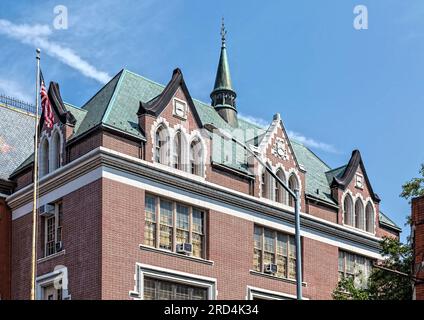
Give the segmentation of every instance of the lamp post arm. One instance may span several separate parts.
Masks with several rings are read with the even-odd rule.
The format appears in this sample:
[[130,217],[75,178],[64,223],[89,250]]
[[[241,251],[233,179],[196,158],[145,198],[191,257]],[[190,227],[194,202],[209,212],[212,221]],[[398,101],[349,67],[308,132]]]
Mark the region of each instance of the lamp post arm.
[[264,167],[273,178],[277,180],[280,185],[282,185],[285,190],[294,198],[296,198],[296,194],[287,186],[285,182],[284,182],[273,172],[269,166],[269,165],[262,161],[262,159],[253,151],[245,144],[239,141],[235,138],[231,136],[231,140],[235,143],[240,146],[250,154],[254,156],[257,161]]

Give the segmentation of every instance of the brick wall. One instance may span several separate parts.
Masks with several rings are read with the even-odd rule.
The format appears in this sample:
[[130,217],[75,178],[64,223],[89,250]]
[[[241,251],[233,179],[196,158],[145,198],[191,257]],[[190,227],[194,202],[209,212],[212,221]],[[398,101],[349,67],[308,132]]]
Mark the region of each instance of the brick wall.
[[26,170],[20,174],[16,177],[16,187],[15,191],[19,190],[32,183],[33,181],[33,173],[32,166],[31,168]]
[[5,202],[3,198],[0,198],[0,263],[0,299],[10,299],[10,292],[11,260],[11,215],[10,211]]
[[[252,286],[274,291],[295,295],[296,287],[293,281],[276,280],[267,276],[251,273],[253,257],[253,237],[254,223],[250,221],[216,211],[209,211],[207,222],[208,246],[208,260],[214,261],[212,265],[187,260],[177,256],[170,255],[160,252],[140,249],[139,245],[143,243],[144,235],[144,191],[112,180],[103,179],[103,205],[102,232],[103,236],[102,249],[102,299],[129,299],[128,292],[134,288],[134,275],[136,262],[217,279],[218,299],[246,299],[247,286]],[[304,288],[304,296],[313,299],[331,299],[331,293],[337,284],[338,248],[309,239],[303,239],[304,279],[308,286]]]
[[[69,291],[73,299],[101,299],[101,192],[101,180],[97,180],[63,197],[63,248],[66,253],[37,264],[37,276],[52,272],[56,266],[63,265],[68,268],[69,286]],[[32,214],[28,214],[12,222],[12,299],[29,299],[30,291],[31,247]],[[42,258],[42,239],[39,235],[38,242],[38,258]],[[43,231],[39,227],[40,236]]]
[[[415,263],[417,267],[424,261],[424,196],[421,197],[412,200],[412,217],[413,223],[415,227],[414,235],[414,249]],[[424,265],[416,275],[418,278],[423,279],[421,282],[416,285],[416,300],[424,300]]]

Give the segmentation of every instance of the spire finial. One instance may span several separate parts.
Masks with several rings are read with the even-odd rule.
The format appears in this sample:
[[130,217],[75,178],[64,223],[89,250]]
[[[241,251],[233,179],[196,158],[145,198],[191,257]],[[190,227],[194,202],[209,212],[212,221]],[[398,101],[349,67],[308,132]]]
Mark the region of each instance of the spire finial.
[[221,30],[220,35],[221,33],[222,46],[225,46],[225,40],[227,39],[225,39],[227,32],[225,29],[224,18],[223,16],[222,19]]

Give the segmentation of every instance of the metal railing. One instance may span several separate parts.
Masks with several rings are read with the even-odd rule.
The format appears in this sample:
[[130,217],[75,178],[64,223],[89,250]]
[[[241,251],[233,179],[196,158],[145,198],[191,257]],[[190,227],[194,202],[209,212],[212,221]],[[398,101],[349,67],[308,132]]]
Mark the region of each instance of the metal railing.
[[35,107],[34,105],[21,100],[17,99],[13,97],[7,96],[3,94],[0,94],[0,103],[11,107],[18,108],[24,111],[35,114]]

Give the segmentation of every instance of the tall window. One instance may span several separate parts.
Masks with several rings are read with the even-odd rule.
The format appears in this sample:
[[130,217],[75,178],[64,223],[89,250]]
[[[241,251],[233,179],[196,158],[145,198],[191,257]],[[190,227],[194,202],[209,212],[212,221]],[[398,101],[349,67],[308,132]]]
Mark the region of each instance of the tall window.
[[362,201],[358,198],[355,203],[355,226],[356,228],[364,230],[365,229],[364,224],[364,207]]
[[159,247],[163,249],[169,250],[173,250],[173,236],[174,232],[173,213],[173,202],[161,199],[160,202],[160,209],[159,213],[160,221],[160,238]]
[[362,256],[347,252],[339,250],[338,268],[339,274],[339,281],[343,278],[348,277],[354,279],[356,284],[361,285],[366,284],[366,281],[371,273],[372,267],[372,260],[368,258]]
[[40,173],[39,171],[40,176],[43,176],[49,173],[49,143],[47,139],[45,139],[41,142],[40,151],[40,163],[39,167],[40,169]]
[[149,246],[156,247],[156,231],[157,227],[156,206],[156,198],[151,196],[146,195],[145,202],[145,218],[144,239],[144,243]]
[[148,277],[144,277],[143,294],[145,300],[207,300],[208,296],[208,289],[203,287],[199,287],[175,282],[167,281],[160,279],[156,279]]
[[182,140],[181,133],[179,130],[174,137],[173,152],[173,164],[174,168],[181,170],[183,170],[183,166],[182,161],[183,161],[182,156]]
[[52,170],[54,170],[60,167],[61,165],[61,141],[59,133],[56,131],[55,131],[52,138],[52,158],[53,156],[52,163]]
[[344,200],[343,208],[344,210],[344,224],[348,225],[353,226],[353,202],[351,196],[348,194],[347,194]]
[[145,213],[144,244],[148,246],[159,248],[175,252],[178,244],[189,243],[192,245],[192,256],[201,258],[205,258],[205,211],[200,209],[176,202],[167,200],[161,197],[150,195],[146,195],[145,200]]
[[197,175],[202,176],[203,174],[202,169],[203,171],[203,149],[201,143],[197,138],[196,140],[192,141],[190,147],[190,167],[191,173]]
[[268,171],[264,168],[263,171],[262,175],[261,188],[261,193],[263,198],[273,199],[272,198],[272,193],[271,184],[272,178]]
[[157,129],[155,137],[155,161],[162,164],[168,165],[169,163],[169,137],[166,128],[162,125]]
[[[275,182],[275,201],[281,203],[287,204],[286,199],[287,201],[287,192],[276,179]],[[279,169],[276,174],[284,183],[286,183],[285,176],[282,170],[280,169]]]
[[295,279],[296,275],[296,258],[295,241],[294,236],[286,234],[260,226],[254,226],[254,245],[253,266],[253,270],[260,272],[266,272],[267,265],[273,264],[277,265],[277,272],[273,275],[283,278]]
[[42,222],[44,226],[44,255],[47,256],[54,254],[62,250],[62,236],[63,214],[63,208],[62,203],[60,201],[54,204],[49,204],[45,206],[45,212],[42,212],[43,218]]
[[[296,176],[294,175],[296,174],[291,174],[288,185],[289,189],[293,191],[299,188],[299,184]],[[290,196],[289,199],[289,205],[290,207],[294,207],[294,201],[293,197]]]
[[369,201],[366,207],[366,231],[372,233],[374,233],[374,219],[375,219],[373,206],[372,205]]

